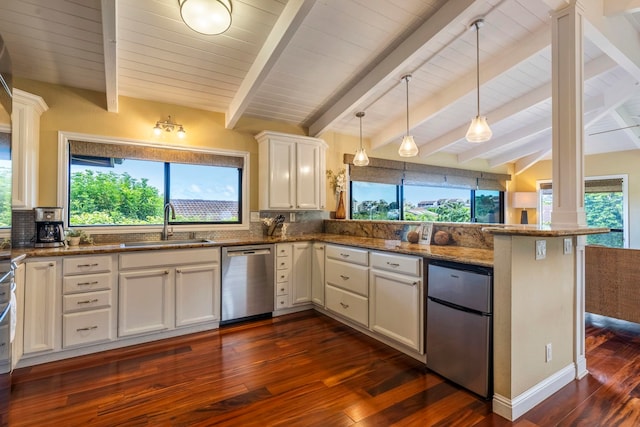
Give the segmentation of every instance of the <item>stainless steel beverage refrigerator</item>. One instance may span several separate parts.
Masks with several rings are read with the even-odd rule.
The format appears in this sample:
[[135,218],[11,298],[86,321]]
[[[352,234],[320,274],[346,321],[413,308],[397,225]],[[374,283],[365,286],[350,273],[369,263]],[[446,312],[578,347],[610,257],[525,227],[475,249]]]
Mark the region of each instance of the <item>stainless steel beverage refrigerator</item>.
[[0,426],[8,425],[8,411],[10,403],[12,362],[11,361],[12,350],[11,345],[15,328],[16,303],[10,240],[11,232],[11,136],[10,132],[12,105],[12,69],[10,57],[3,39],[0,35],[0,123],[2,127],[0,134],[0,212],[0,229],[9,237],[1,239],[0,248]]

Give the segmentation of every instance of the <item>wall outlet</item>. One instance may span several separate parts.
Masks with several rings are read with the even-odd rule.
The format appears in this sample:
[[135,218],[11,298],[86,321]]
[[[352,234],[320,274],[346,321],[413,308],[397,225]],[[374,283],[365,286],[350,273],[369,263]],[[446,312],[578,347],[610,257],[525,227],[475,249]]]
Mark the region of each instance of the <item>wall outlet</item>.
[[566,256],[566,254],[571,254],[572,252],[572,239],[570,238],[564,238],[563,243],[563,252]]
[[294,212],[290,212],[290,218],[289,222],[293,223],[294,222],[296,221],[296,213]]
[[546,255],[546,240],[536,240],[535,249],[535,258],[536,260],[540,260],[545,259]]
[[547,363],[551,361],[552,359],[552,345],[551,343],[547,343],[545,347],[545,362]]
[[250,211],[250,221],[253,222],[259,222],[260,220],[260,212],[256,211],[252,211],[251,213]]

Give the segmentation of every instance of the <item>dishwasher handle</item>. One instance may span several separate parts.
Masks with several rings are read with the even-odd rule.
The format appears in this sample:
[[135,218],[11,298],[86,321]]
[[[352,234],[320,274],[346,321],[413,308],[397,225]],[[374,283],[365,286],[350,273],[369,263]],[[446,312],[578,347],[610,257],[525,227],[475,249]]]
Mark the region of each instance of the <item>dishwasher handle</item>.
[[267,255],[271,254],[271,249],[256,249],[252,250],[246,250],[228,251],[227,254],[228,257],[246,256],[263,255]]

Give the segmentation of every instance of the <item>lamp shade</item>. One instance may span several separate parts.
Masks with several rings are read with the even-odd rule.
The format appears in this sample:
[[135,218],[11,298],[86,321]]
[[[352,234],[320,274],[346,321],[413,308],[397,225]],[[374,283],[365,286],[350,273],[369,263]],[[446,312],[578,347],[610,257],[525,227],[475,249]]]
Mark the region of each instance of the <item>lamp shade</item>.
[[530,208],[538,208],[538,197],[536,192],[514,192],[512,198],[512,206],[515,208],[521,208],[525,209]]
[[419,150],[414,140],[413,136],[409,135],[404,136],[400,146],[398,152],[401,157],[412,157],[418,154]]
[[231,4],[230,0],[179,0],[181,17],[187,26],[199,33],[207,35],[216,35],[224,32],[231,26]]
[[466,140],[469,142],[479,143],[488,141],[492,136],[492,132],[488,124],[485,116],[476,116],[472,121],[470,125],[466,134]]

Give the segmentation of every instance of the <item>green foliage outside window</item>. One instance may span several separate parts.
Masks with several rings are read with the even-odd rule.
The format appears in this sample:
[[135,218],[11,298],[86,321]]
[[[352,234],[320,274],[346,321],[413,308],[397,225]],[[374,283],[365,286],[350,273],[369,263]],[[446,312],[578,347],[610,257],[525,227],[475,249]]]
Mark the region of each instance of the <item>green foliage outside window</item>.
[[128,173],[118,174],[113,172],[105,173],[86,170],[81,172],[74,172],[71,177],[70,194],[70,222],[71,226],[84,225],[128,225],[159,224],[163,223],[163,198],[157,188],[149,185],[147,179],[134,179]]
[[585,193],[585,211],[588,227],[604,227],[616,230],[606,234],[587,235],[587,244],[597,244],[612,247],[623,247],[623,192],[598,192],[596,193]]
[[11,168],[6,168],[0,167],[0,227],[11,227],[12,206],[11,193]]

